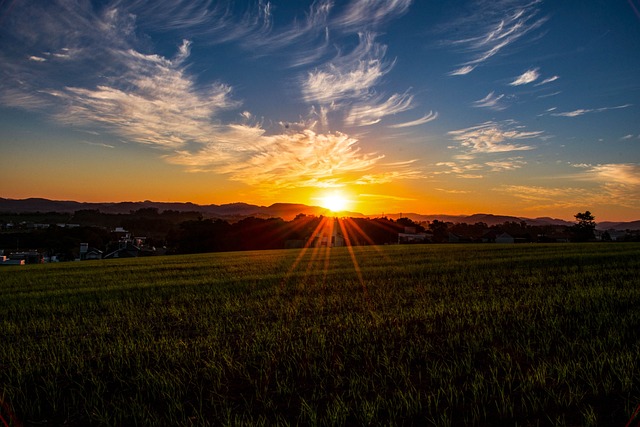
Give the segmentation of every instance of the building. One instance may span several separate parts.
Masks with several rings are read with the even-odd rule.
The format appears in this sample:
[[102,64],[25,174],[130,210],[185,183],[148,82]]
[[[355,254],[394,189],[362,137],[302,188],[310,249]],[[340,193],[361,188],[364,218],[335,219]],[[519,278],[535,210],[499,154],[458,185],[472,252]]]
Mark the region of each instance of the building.
[[4,256],[0,257],[3,259],[3,265],[13,265],[36,264],[40,264],[44,263],[44,255],[36,251],[25,251],[21,252],[15,252],[11,253],[8,257]]
[[87,260],[97,260],[103,258],[103,252],[93,247],[89,247],[88,243],[81,243],[80,248],[80,261]]
[[25,260],[14,260],[10,259],[3,255],[1,256],[0,257],[0,266],[19,265],[25,265]]
[[513,237],[509,234],[505,232],[503,232],[495,237],[495,243],[515,243],[515,238]]
[[345,246],[345,240],[340,232],[340,227],[336,218],[332,223],[328,223],[323,226],[321,231],[313,235],[308,240],[308,247],[341,247]]
[[398,233],[398,244],[423,243],[430,242],[428,233],[420,233],[416,232],[416,227],[405,227],[404,232],[402,233]]

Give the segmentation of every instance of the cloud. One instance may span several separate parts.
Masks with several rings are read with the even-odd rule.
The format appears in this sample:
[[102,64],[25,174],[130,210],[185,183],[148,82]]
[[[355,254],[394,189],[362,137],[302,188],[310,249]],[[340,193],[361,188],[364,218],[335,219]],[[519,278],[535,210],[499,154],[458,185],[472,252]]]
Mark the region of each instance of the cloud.
[[413,201],[417,200],[416,198],[412,198],[396,196],[392,195],[380,194],[375,194],[363,193],[358,195],[358,197],[363,198],[370,198],[379,200],[383,200],[406,201]]
[[[165,6],[146,1],[114,1],[106,5],[62,1],[44,3],[30,14],[17,13],[15,37],[24,44],[22,52],[45,52],[31,57],[0,52],[0,59],[11,59],[1,71],[0,98],[4,105],[42,111],[59,123],[71,125],[79,131],[91,130],[154,148],[163,160],[194,172],[212,172],[258,188],[335,187],[351,184],[377,183],[423,176],[413,163],[382,164],[383,154],[365,151],[357,140],[345,133],[315,130],[315,121],[326,126],[328,114],[339,110],[350,124],[361,126],[378,122],[386,116],[402,112],[411,107],[413,96],[409,94],[379,94],[374,88],[395,64],[385,60],[386,46],[375,42],[374,32],[360,31],[357,47],[345,52],[339,50],[332,60],[312,70],[301,82],[303,100],[314,104],[312,117],[280,130],[265,129],[235,95],[233,86],[221,81],[203,81],[201,68],[193,72],[191,50],[202,47],[190,41],[209,43],[234,42],[248,49],[262,44],[268,54],[279,46],[290,45],[297,63],[323,59],[333,30],[354,31],[361,26],[374,26],[405,13],[411,1],[405,0],[385,2],[356,1],[341,9],[343,16],[330,20],[333,1],[314,1],[305,20],[294,22],[283,31],[273,32],[273,9],[269,2],[259,1],[237,20],[235,13],[236,3],[220,6],[207,0],[177,1]],[[153,51],[147,33],[178,31],[186,37],[178,39],[171,53]],[[424,123],[435,118],[438,113],[404,125]],[[316,50],[311,48],[320,36],[324,46]]]
[[497,111],[501,111],[507,108],[499,102],[504,98],[504,94],[497,95],[492,91],[484,98],[478,101],[474,101],[473,106],[481,108],[488,108]]
[[[595,207],[601,205],[609,205],[634,209],[640,209],[640,165],[636,163],[623,163],[621,164],[602,164],[598,165],[578,164],[571,165],[582,169],[580,173],[567,177],[575,182],[573,186],[559,187],[505,185],[497,189],[526,201],[530,209],[571,208],[582,209],[586,206]],[[584,183],[588,183],[588,187],[584,187]]]
[[558,95],[563,92],[560,91],[557,91],[549,94],[539,95],[538,98],[543,99],[541,98],[546,98]]
[[[413,96],[407,93],[401,94],[393,94],[386,98],[376,94],[374,88],[391,69],[394,64],[384,61],[386,46],[375,42],[375,36],[370,33],[360,33],[358,46],[350,53],[339,56],[327,64],[307,73],[306,77],[302,79],[302,92],[303,100],[309,103],[317,103],[321,104],[320,112],[326,112],[327,105],[334,111],[340,110],[345,113],[344,124],[352,126],[368,126],[379,122],[386,116],[396,114],[407,110],[412,107]],[[326,125],[326,114],[322,114],[322,120]]]
[[66,107],[55,115],[57,120],[63,123],[88,126],[99,123],[123,138],[143,144],[149,144],[162,148],[178,148],[196,142],[202,143],[210,140],[220,133],[219,126],[212,123],[212,119],[222,111],[240,106],[231,97],[232,87],[221,83],[216,83],[203,87],[196,86],[193,78],[186,73],[183,63],[188,55],[189,42],[184,41],[173,61],[157,55],[145,55],[131,49],[117,54],[122,71],[120,75],[112,78],[112,86],[100,85],[95,88],[66,87],[61,90],[50,91],[49,94],[60,99]]
[[302,82],[303,99],[307,102],[316,102],[327,104],[349,98],[357,99],[369,95],[370,90],[391,68],[392,64],[384,62],[383,58],[386,52],[386,46],[376,43],[374,35],[367,32],[367,34],[360,34],[359,44],[351,53],[338,57],[323,67],[314,70],[308,73]]
[[347,31],[357,31],[363,28],[377,27],[391,19],[399,17],[407,12],[413,0],[391,0],[382,2],[378,0],[353,0],[346,8],[343,14],[342,14],[332,21],[335,26]]
[[517,86],[531,83],[538,79],[540,74],[539,73],[538,69],[530,69],[532,70],[528,70],[521,75],[512,82],[509,84],[512,86]]
[[551,209],[573,208],[580,209],[586,206],[592,206],[595,201],[593,190],[579,187],[551,187],[535,186],[513,185],[504,185],[495,189],[495,191],[507,193],[526,202],[526,209],[532,210]]
[[510,171],[522,168],[522,167],[528,163],[520,157],[508,159],[503,160],[486,162],[486,165],[489,166],[492,172],[497,172]]
[[640,209],[640,165],[627,163],[625,164],[615,164],[587,165],[584,171],[576,175],[571,176],[577,183],[584,182],[591,183],[589,187],[579,186],[555,187],[525,186],[506,185],[499,188],[498,191],[504,191],[527,202],[530,209],[571,208],[582,209],[586,206],[591,206],[608,205],[633,209]]
[[436,120],[438,116],[437,112],[430,111],[426,115],[419,119],[407,122],[391,125],[388,127],[393,128],[403,128],[417,126]]
[[553,116],[570,117],[576,117],[581,116],[585,114],[592,113],[596,113],[603,112],[611,110],[622,109],[632,106],[632,104],[626,104],[618,106],[610,107],[605,107],[593,109],[578,109],[568,112],[554,113],[550,114]]
[[360,103],[353,106],[345,119],[345,124],[349,125],[362,126],[371,125],[380,122],[383,117],[399,113],[410,109],[412,104],[413,96],[406,94],[394,94],[385,101],[381,101],[366,103]]
[[640,209],[640,164],[634,163],[624,163],[620,164],[602,164],[594,166],[583,173],[582,178],[589,181],[593,181],[600,184],[601,190],[597,197],[606,198],[611,203],[635,209]]
[[46,62],[47,60],[46,58],[35,56],[30,56],[29,59],[30,61],[41,62]]
[[453,76],[469,74],[477,67],[498,54],[546,22],[546,18],[538,18],[540,0],[525,3],[508,0],[489,2],[480,2],[472,12],[470,16],[460,18],[449,26],[458,30],[462,28],[468,29],[467,37],[459,38],[449,42],[451,46],[460,48],[471,54],[472,58],[450,73]]
[[521,126],[515,126],[513,122],[507,122],[499,123],[490,121],[473,127],[449,132],[453,139],[460,142],[462,146],[469,149],[474,153],[493,153],[514,151],[531,150],[536,147],[528,145],[520,145],[507,142],[512,141],[536,138],[542,136],[543,132],[539,131],[523,131]]
[[459,68],[448,73],[448,75],[453,76],[466,75],[472,72],[476,67],[474,66],[467,65]]
[[254,128],[236,124],[230,131],[226,139],[231,147],[238,145],[237,149],[225,151],[225,156],[220,156],[218,144],[214,142],[196,151],[180,151],[165,157],[172,163],[184,165],[194,172],[211,171],[229,175],[230,179],[238,181],[257,187],[279,188],[316,187],[340,187],[350,184],[359,183],[363,180],[381,179],[384,173],[384,179],[401,179],[411,176],[410,168],[391,168],[387,171],[371,174],[367,172],[376,165],[376,170],[384,169],[384,165],[377,164],[384,156],[374,153],[362,153],[357,145],[357,140],[339,132],[320,134],[308,129],[304,131],[267,136],[261,128]]
[[469,191],[463,190],[449,189],[437,188],[433,188],[434,190],[451,194],[468,194],[471,192]]
[[640,187],[640,165],[632,163],[623,163],[621,164],[601,164],[593,166],[591,168],[584,172],[584,179],[613,184],[619,184]]
[[83,144],[94,146],[98,146],[99,147],[112,149],[116,147],[114,146],[109,144],[93,142],[89,141],[82,141]]
[[559,79],[560,77],[556,75],[549,78],[545,79],[541,82],[536,84],[535,87],[543,85],[550,83]]
[[441,169],[433,172],[434,175],[446,175],[453,174],[460,178],[471,179],[480,179],[484,176],[475,172],[484,169],[483,164],[468,164],[452,162],[439,162],[434,165]]
[[365,174],[360,177],[351,183],[357,185],[377,185],[391,182],[403,179],[419,179],[425,177],[418,171],[407,172],[395,171],[390,172],[384,172],[369,174]]

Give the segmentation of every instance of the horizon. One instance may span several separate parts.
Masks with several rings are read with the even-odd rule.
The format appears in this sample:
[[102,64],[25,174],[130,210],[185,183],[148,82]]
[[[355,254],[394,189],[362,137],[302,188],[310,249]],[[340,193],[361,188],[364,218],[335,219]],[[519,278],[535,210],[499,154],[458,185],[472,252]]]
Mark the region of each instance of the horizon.
[[[408,215],[453,217],[491,216],[502,217],[510,217],[535,220],[540,219],[546,219],[559,220],[569,222],[576,222],[575,214],[568,218],[548,216],[537,216],[515,215],[498,212],[474,212],[470,214],[430,212],[410,211],[376,212],[362,212],[346,210],[340,210],[336,211],[321,205],[311,205],[302,203],[274,202],[267,205],[256,204],[243,201],[239,201],[224,203],[212,203],[202,204],[191,202],[149,200],[151,199],[139,200],[106,201],[92,202],[76,200],[58,200],[39,197],[30,197],[22,199],[3,198],[17,201],[34,199],[55,202],[62,202],[100,204],[118,204],[123,203],[142,204],[146,203],[169,204],[192,204],[200,207],[215,206],[222,206],[238,204],[249,205],[264,208],[269,208],[279,204],[294,205],[302,205],[306,207],[324,209],[336,214],[356,214],[365,217],[404,216]],[[634,219],[622,220],[607,218],[602,218],[589,211],[595,217],[596,223],[606,222],[607,223],[619,223],[640,221],[640,214]]]
[[468,1],[455,4],[407,0],[334,2],[329,0],[294,2],[252,0],[211,2],[182,0],[160,6],[144,0],[75,2],[61,0],[46,3],[0,2],[0,148],[0,181],[3,187],[0,197],[15,199],[37,198],[90,203],[167,200],[200,205],[244,203],[260,206],[289,203],[371,215],[378,213],[467,216],[485,212],[512,217],[573,220],[575,213],[591,211],[598,221],[623,222],[640,220],[640,47],[640,0],[598,2],[530,0]]

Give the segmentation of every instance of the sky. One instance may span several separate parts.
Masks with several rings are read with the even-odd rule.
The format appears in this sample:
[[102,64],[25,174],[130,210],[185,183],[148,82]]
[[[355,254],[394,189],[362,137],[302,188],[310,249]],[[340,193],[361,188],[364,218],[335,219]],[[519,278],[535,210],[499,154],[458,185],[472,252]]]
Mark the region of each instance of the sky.
[[320,205],[327,199],[342,199],[345,209],[370,215],[389,213],[458,214],[480,213],[569,219],[587,209],[599,220],[640,220],[640,0],[477,0],[223,1],[187,0],[166,1],[0,0],[0,197],[108,202],[149,200],[217,204],[240,202],[267,205],[278,202]]

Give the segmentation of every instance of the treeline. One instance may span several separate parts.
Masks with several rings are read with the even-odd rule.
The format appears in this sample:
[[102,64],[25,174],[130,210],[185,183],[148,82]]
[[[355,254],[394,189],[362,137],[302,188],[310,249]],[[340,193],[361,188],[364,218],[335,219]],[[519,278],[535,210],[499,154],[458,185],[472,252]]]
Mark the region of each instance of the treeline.
[[[505,232],[517,242],[589,241],[595,238],[595,218],[588,212],[576,214],[577,223],[573,226],[534,226],[523,222],[509,222],[490,226],[482,222],[472,224],[437,221],[417,223],[408,218],[393,219],[385,218],[350,218],[337,221],[323,217],[300,215],[288,222],[280,218],[244,218],[234,222],[216,218],[206,218],[199,212],[158,211],[154,208],[144,208],[125,214],[107,214],[94,210],[80,210],[71,215],[51,213],[20,215],[0,215],[3,231],[0,235],[0,248],[9,251],[36,249],[50,256],[56,255],[61,260],[77,259],[80,243],[85,243],[106,253],[118,245],[119,234],[113,231],[118,227],[129,231],[132,237],[145,237],[145,244],[159,253],[176,254],[292,248],[309,245],[316,235],[327,235],[327,224],[338,228],[336,233],[348,245],[380,245],[398,243],[398,233],[423,234],[425,243],[469,242],[491,242]],[[629,236],[630,240],[638,239],[638,234]],[[606,232],[601,240],[608,240]]]

